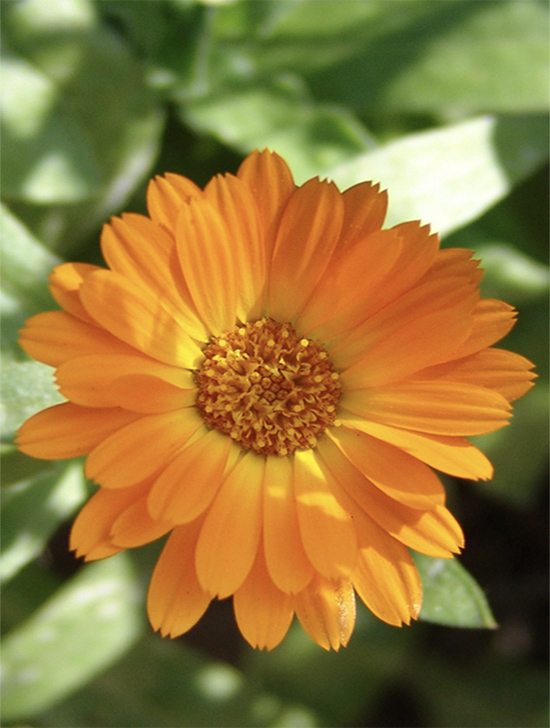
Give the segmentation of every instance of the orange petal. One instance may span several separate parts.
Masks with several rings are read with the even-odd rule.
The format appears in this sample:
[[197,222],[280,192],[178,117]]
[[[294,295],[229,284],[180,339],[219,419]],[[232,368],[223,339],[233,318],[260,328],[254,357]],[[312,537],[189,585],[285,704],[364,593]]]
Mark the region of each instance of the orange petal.
[[442,278],[416,287],[352,330],[335,345],[328,348],[332,360],[339,369],[350,368],[344,373],[347,389],[353,389],[374,386],[386,381],[396,381],[428,365],[444,361],[469,336],[473,323],[472,312],[480,295],[471,283],[460,278]]
[[223,219],[229,239],[236,272],[239,278],[237,316],[243,322],[257,319],[261,316],[266,264],[258,211],[254,197],[245,182],[231,175],[214,177],[205,188],[205,198],[213,204]]
[[357,552],[357,545],[354,525],[351,518],[336,499],[331,484],[319,466],[314,450],[295,451],[294,460],[293,475],[298,521],[305,551],[314,568],[328,578],[338,579],[349,575],[354,568]]
[[[126,509],[114,522],[111,528],[111,540],[114,545],[125,548],[135,548],[159,539],[174,527],[173,521],[161,521],[151,518],[147,506],[147,498],[151,483],[148,478],[146,492]],[[131,489],[103,490],[108,493],[124,493]]]
[[349,580],[332,581],[317,574],[309,585],[299,594],[295,598],[295,607],[297,616],[304,629],[313,640],[327,651],[331,648],[338,651],[340,646],[346,646],[354,629],[356,616],[356,607],[354,590]]
[[209,431],[202,427],[202,435],[177,455],[164,470],[153,486],[149,496],[148,507],[153,517],[159,519],[165,518],[178,523],[185,523],[193,520],[208,508],[220,487],[233,443],[230,438],[214,430]]
[[391,537],[363,512],[358,513],[358,524],[363,538],[356,568],[352,576],[352,582],[358,595],[369,609],[380,619],[395,626],[400,626],[404,623],[409,625],[411,618],[416,619],[420,611],[422,600],[422,585],[416,568],[406,547]]
[[470,335],[454,353],[453,358],[462,358],[477,352],[495,343],[504,337],[514,326],[516,313],[512,307],[500,300],[486,298],[479,301],[474,311],[473,327]]
[[[441,505],[432,510],[423,512],[404,505],[389,497],[371,483],[346,457],[331,441],[326,438],[318,443],[318,450],[324,462],[343,489],[354,502],[386,531],[408,547],[431,556],[449,558],[452,553],[458,553],[464,542],[462,531],[452,515]],[[353,517],[357,514],[355,509],[348,502],[347,507]]]
[[197,545],[196,562],[198,578],[203,588],[213,596],[226,597],[232,594],[241,586],[249,572],[255,559],[261,532],[262,485],[265,466],[265,459],[252,453],[246,453],[237,463],[224,482],[206,516]]
[[381,288],[386,284],[386,276],[396,263],[401,251],[400,237],[391,230],[375,232],[341,256],[336,255],[297,320],[296,325],[304,335],[326,341],[345,332],[365,320],[372,312],[372,307],[379,308],[377,303]]
[[136,483],[159,470],[162,466],[166,466],[175,454],[204,423],[200,415],[193,407],[173,412],[143,416],[109,436],[92,451],[87,460],[85,468],[86,476],[107,488],[123,488]]
[[236,175],[247,184],[256,202],[263,232],[263,245],[267,263],[271,261],[276,234],[282,213],[290,197],[296,188],[290,171],[287,164],[279,155],[264,150],[262,153],[255,151],[244,160]]
[[181,207],[193,197],[202,197],[202,191],[194,182],[180,175],[168,173],[163,176],[158,176],[149,182],[147,193],[147,206],[150,216],[154,223],[162,227],[170,234],[174,235],[178,215]]
[[341,408],[339,412],[339,419],[346,428],[359,430],[385,442],[392,444],[439,471],[458,477],[476,480],[481,479],[485,480],[493,478],[493,468],[491,463],[483,453],[466,439],[454,436],[431,435],[397,428],[366,420],[353,415]]
[[151,376],[147,374],[134,374],[117,379],[111,384],[110,389],[114,401],[119,406],[132,411],[147,414],[167,412],[192,406],[196,399],[197,392],[195,388],[183,389],[155,376]]
[[193,309],[193,304],[181,272],[177,258],[175,240],[145,216],[134,214],[125,214],[120,218],[113,218],[110,224],[103,227],[101,238],[101,246],[104,258],[112,270],[138,284],[145,287],[154,294],[168,301],[177,314],[177,320],[189,335],[199,340],[207,340],[207,334],[203,323]]
[[266,566],[262,549],[258,549],[256,560],[249,574],[241,586],[235,593],[233,600],[234,610],[237,623],[241,632],[247,641],[255,648],[271,650],[281,642],[289,629],[294,613],[292,596],[282,592],[276,587],[271,579]]
[[302,308],[314,291],[325,269],[329,264],[332,253],[337,243],[341,228],[343,216],[343,205],[340,194],[334,184],[312,179],[297,190],[289,200],[281,219],[275,245],[268,287],[268,301],[269,315],[280,321],[292,321]]
[[20,345],[30,356],[51,366],[58,366],[69,359],[88,354],[136,354],[136,351],[95,324],[91,325],[72,315],[61,311],[51,311],[35,315],[26,321],[26,327],[21,332]]
[[[160,380],[173,386],[171,390],[176,395],[184,389],[195,391],[193,377],[187,370],[169,366],[135,352],[134,355],[91,355],[77,357],[63,364],[57,369],[56,377],[61,393],[70,400],[80,405],[105,407],[122,406],[121,399],[130,399],[131,391],[124,397],[124,391],[119,382],[132,375],[147,375],[146,379],[134,383],[143,385]],[[145,401],[150,397],[146,389],[136,392],[136,399],[138,403]],[[193,404],[194,395],[187,404]]]
[[45,409],[27,420],[18,431],[16,442],[19,449],[26,454],[36,458],[52,460],[76,457],[89,453],[101,442],[113,433],[136,420],[139,415],[116,408],[87,408],[68,402]]
[[507,401],[512,402],[525,394],[533,385],[532,381],[536,376],[531,370],[534,365],[527,359],[515,353],[496,348],[489,348],[467,357],[431,367],[417,374],[416,378],[420,379],[456,382],[462,382],[488,388],[501,394]]
[[230,237],[222,217],[212,204],[205,200],[192,198],[179,212],[176,230],[177,251],[184,277],[194,303],[210,333],[216,335],[233,329],[236,319],[239,275]]
[[102,489],[98,490],[84,506],[78,515],[72,527],[70,537],[70,549],[76,552],[77,557],[84,556],[87,561],[101,559],[116,553],[122,549],[121,545],[115,546],[111,538],[111,528],[117,518],[140,499],[146,491],[146,486],[140,484],[134,487],[121,491],[109,491]]
[[140,286],[112,271],[98,271],[88,276],[80,292],[80,297],[86,309],[97,322],[115,336],[140,351],[162,362],[193,369],[202,356],[200,349],[178,322],[174,312],[170,312],[159,302],[159,297]]
[[211,598],[201,587],[196,576],[195,563],[195,547],[202,520],[176,527],[169,538],[154,569],[147,597],[147,608],[149,619],[154,630],[160,630],[162,636],[176,637],[186,632],[197,623],[209,605]]
[[431,382],[417,381],[391,385],[370,390],[357,390],[343,396],[341,402],[342,406],[357,415],[369,420],[392,426],[439,435],[468,436],[489,433],[505,425],[510,416],[510,405],[500,394],[475,385],[439,381]]
[[50,292],[59,305],[69,313],[78,318],[89,323],[95,324],[95,322],[83,306],[80,299],[79,292],[85,278],[91,273],[104,270],[104,269],[94,265],[83,263],[66,263],[54,268],[52,273],[49,277],[50,283]]
[[344,204],[344,217],[341,235],[341,240],[344,249],[348,250],[352,246],[381,228],[387,212],[388,196],[386,191],[380,191],[378,184],[368,181],[353,186],[342,193],[342,197]]
[[412,508],[430,510],[445,503],[445,492],[441,483],[433,471],[418,460],[399,449],[363,433],[350,430],[343,426],[331,429],[329,436],[362,474],[390,497]]
[[290,458],[269,456],[266,461],[263,508],[263,528],[265,557],[270,576],[277,587],[286,593],[296,593],[306,587],[313,575],[313,568],[305,552],[299,528],[292,479],[292,471]]

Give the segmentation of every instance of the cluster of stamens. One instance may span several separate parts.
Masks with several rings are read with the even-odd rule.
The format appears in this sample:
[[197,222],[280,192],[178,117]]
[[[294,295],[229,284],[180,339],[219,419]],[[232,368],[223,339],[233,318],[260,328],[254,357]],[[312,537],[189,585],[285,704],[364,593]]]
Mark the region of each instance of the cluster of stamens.
[[205,358],[196,376],[198,391],[196,405],[208,425],[229,436],[245,450],[250,450],[260,454],[285,456],[298,449],[312,448],[327,428],[335,423],[341,388],[338,377],[325,350],[310,340],[298,337],[290,323],[280,324],[271,319],[263,318],[254,322],[237,326],[233,331],[212,339],[203,352]]

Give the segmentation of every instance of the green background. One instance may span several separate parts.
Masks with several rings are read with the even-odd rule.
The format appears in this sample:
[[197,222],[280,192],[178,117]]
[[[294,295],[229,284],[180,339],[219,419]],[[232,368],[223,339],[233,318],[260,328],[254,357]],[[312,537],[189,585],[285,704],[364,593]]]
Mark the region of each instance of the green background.
[[[548,3],[537,0],[239,0],[224,2],[180,0],[2,0],[2,17],[2,440],[3,726],[480,726],[548,726],[547,638],[548,468]],[[420,622],[400,630],[380,623],[362,608],[349,648],[326,654],[294,624],[284,643],[271,653],[253,651],[237,633],[229,601],[215,602],[198,626],[178,641],[163,640],[146,625],[144,595],[161,543],[83,567],[67,550],[67,536],[74,514],[92,490],[82,476],[82,462],[46,463],[23,457],[11,445],[14,431],[27,416],[59,400],[49,368],[29,360],[16,345],[17,331],[30,314],[53,307],[44,278],[61,259],[100,263],[98,237],[102,223],[123,210],[144,212],[146,182],[153,174],[178,171],[202,185],[217,172],[235,172],[245,153],[266,146],[285,156],[299,184],[314,175],[334,179],[341,189],[368,178],[382,183],[391,196],[388,224],[419,218],[441,233],[443,245],[472,247],[484,263],[483,294],[500,297],[519,308],[519,322],[504,345],[534,360],[539,377],[536,387],[516,406],[512,426],[479,441],[497,468],[493,482],[481,484],[446,479],[450,507],[464,526],[468,546],[459,564],[417,556],[426,593]]]

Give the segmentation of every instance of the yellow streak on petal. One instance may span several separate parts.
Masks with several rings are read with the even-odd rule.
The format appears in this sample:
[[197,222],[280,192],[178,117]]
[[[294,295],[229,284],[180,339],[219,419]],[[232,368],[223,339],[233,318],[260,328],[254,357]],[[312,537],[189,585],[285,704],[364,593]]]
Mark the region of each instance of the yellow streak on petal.
[[277,587],[287,593],[297,593],[307,586],[313,575],[313,568],[305,552],[299,528],[293,487],[291,462],[289,458],[277,457],[268,457],[266,463],[263,508],[264,519],[263,526],[265,558],[270,576]]
[[316,570],[328,578],[338,579],[349,575],[354,567],[357,554],[357,545],[354,525],[350,516],[337,501],[332,488],[332,484],[320,468],[314,450],[297,451],[294,455],[293,475],[298,521],[305,551]]

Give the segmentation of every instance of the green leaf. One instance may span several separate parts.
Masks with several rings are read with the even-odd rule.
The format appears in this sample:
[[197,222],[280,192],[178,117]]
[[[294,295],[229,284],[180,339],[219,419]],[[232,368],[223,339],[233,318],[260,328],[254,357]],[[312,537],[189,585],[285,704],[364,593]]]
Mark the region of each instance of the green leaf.
[[83,685],[122,656],[141,634],[143,626],[141,614],[142,604],[129,557],[124,553],[115,557],[86,567],[30,618],[5,637],[2,650],[3,674],[2,720],[8,722],[29,718],[50,707]]
[[343,189],[366,179],[377,181],[389,191],[389,209],[386,225],[417,219],[430,224],[435,232],[445,235],[471,222],[508,194],[513,187],[543,164],[548,157],[548,119],[540,117],[524,117],[502,119],[487,116],[445,127],[406,136],[331,170],[328,175]]
[[[19,67],[32,68],[41,78],[41,88],[54,87],[55,93],[42,92],[43,102],[35,104],[26,101],[20,115],[29,107],[38,121],[28,123],[23,134],[20,125],[12,122],[6,143],[17,133],[21,149],[20,159],[8,157],[9,166],[4,173],[5,196],[17,205],[25,222],[42,239],[53,245],[66,247],[81,239],[124,203],[149,170],[156,155],[165,116],[153,94],[144,83],[144,67],[123,40],[112,32],[107,23],[100,23],[97,5],[87,0],[52,0],[46,5],[40,0],[22,0],[16,3],[5,3],[3,28],[5,36]],[[60,160],[68,160],[83,178],[79,181],[59,167]],[[39,181],[31,190],[20,181],[32,173]],[[14,103],[16,116],[21,104]],[[47,203],[40,206],[28,203]]]
[[186,102],[180,108],[182,118],[199,133],[211,133],[224,142],[244,153],[267,147],[278,152],[287,159],[291,161],[296,180],[300,183],[364,152],[375,145],[360,123],[345,109],[314,103],[303,87],[285,80],[274,81],[234,87],[226,91]]
[[[23,567],[42,552],[49,538],[60,524],[82,503],[86,496],[86,492],[81,463],[77,461],[62,469],[43,465],[44,471],[42,475],[21,481],[4,489],[2,497],[2,517],[0,575],[0,583],[9,580]],[[10,463],[8,458],[2,458],[3,476],[10,478]]]
[[424,595],[423,604],[419,618],[424,621],[455,627],[470,628],[486,628],[491,629],[497,626],[485,596],[477,583],[473,578],[456,559],[442,559],[429,557],[421,554],[413,553],[413,557],[421,577]]

